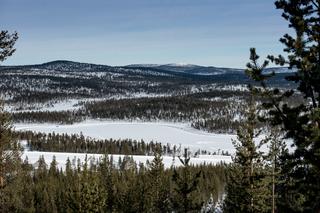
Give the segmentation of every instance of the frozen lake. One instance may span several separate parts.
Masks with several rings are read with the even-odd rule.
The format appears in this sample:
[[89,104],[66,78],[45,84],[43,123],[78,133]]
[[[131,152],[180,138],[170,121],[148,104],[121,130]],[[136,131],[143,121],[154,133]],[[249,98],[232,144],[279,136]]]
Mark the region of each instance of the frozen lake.
[[111,138],[116,139],[131,139],[140,140],[142,139],[146,142],[154,141],[155,142],[167,143],[179,145],[180,144],[184,147],[188,147],[193,150],[204,149],[213,152],[217,152],[221,150],[227,151],[233,154],[234,150],[231,140],[236,138],[236,135],[222,134],[217,134],[209,133],[191,128],[189,123],[151,122],[140,122],[118,121],[104,121],[91,120],[71,125],[40,124],[14,124],[16,130],[28,130],[47,133],[53,132],[58,133],[79,134],[82,132],[83,135],[98,139],[107,139]]

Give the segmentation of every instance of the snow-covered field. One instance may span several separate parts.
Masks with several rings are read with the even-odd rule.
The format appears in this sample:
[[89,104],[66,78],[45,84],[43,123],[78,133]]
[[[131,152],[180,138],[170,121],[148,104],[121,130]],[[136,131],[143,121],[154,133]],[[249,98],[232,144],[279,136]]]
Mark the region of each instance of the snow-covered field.
[[[234,150],[231,140],[237,137],[234,135],[208,133],[191,128],[189,123],[184,123],[154,122],[105,121],[90,120],[81,123],[70,125],[38,124],[18,124],[14,125],[16,130],[28,130],[47,133],[53,132],[58,133],[79,134],[81,133],[86,136],[98,139],[107,139],[111,138],[116,139],[124,139],[128,138],[138,140],[142,139],[146,142],[155,141],[167,144],[168,143],[172,145],[174,144],[189,148],[193,151],[200,149],[218,153],[222,151],[227,151],[232,154]],[[30,163],[35,164],[42,154],[48,164],[52,161],[53,156],[55,156],[60,168],[63,168],[68,157],[70,160],[79,159],[82,163],[85,158],[86,154],[78,153],[41,152],[31,151],[26,150],[23,155],[23,159],[27,157]],[[191,158],[191,164],[204,164],[202,163],[213,164],[222,162],[231,163],[231,156],[213,155],[200,155],[199,157]],[[164,156],[163,159],[164,164],[167,168],[173,165],[177,166],[181,165],[178,158],[173,159],[171,156]],[[146,164],[147,161],[152,161],[153,156],[142,156],[134,155],[133,158],[137,164],[141,163]],[[95,154],[87,154],[88,158],[94,158],[97,160],[103,155]],[[118,161],[119,157],[123,158],[123,155],[113,155],[114,163]]]
[[[57,167],[64,169],[66,162],[68,158],[73,162],[77,163],[77,158],[83,163],[87,155],[88,161],[92,160],[96,161],[100,159],[104,155],[96,154],[70,153],[48,152],[25,151],[22,157],[22,159],[28,158],[28,162],[34,164],[39,160],[40,156],[43,156],[48,166],[53,158],[54,155],[58,164]],[[222,162],[228,163],[232,161],[230,156],[214,155],[201,155],[195,159],[194,157],[190,159],[190,165],[209,164],[216,164]],[[181,166],[181,163],[177,157],[174,158],[170,156],[163,156],[163,162],[166,169],[172,166]],[[139,165],[141,163],[145,165],[153,160],[153,156],[132,155],[133,160]],[[116,166],[120,158],[123,159],[124,155],[112,155],[113,161]],[[111,154],[107,157],[111,158]]]
[[[51,112],[56,111],[65,111],[70,110],[70,111],[79,109],[80,108],[79,103],[81,99],[69,99],[67,100],[62,100],[51,103],[44,104],[40,103],[36,104],[34,103],[29,105],[25,103],[21,103],[10,105],[5,105],[5,110],[9,112],[28,112],[47,111]],[[85,102],[88,99],[84,99]]]
[[191,128],[189,123],[150,122],[108,121],[89,120],[81,123],[70,125],[40,124],[15,124],[15,130],[28,130],[47,133],[53,132],[58,133],[78,134],[82,133],[83,135],[98,139],[107,139],[111,138],[116,139],[130,139],[139,140],[143,139],[146,143],[150,141],[180,145],[183,147],[187,147],[194,151],[201,149],[213,152],[227,151],[230,153],[234,153],[234,148],[231,140],[236,138],[236,135],[224,134],[214,134],[205,132]]

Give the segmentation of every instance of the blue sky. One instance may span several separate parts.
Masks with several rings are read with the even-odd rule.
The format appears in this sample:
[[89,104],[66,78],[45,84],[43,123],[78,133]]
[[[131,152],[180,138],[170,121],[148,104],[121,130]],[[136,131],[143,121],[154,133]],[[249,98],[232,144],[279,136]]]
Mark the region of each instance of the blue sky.
[[281,13],[275,9],[273,0],[0,0],[0,11],[1,29],[14,30],[18,31],[20,37],[17,43],[17,52],[3,64],[34,64],[60,59],[111,65],[121,65],[137,63],[184,63],[243,68],[248,60],[250,47],[255,47],[262,56],[281,53],[283,46],[277,41],[287,30],[287,24],[281,17]]

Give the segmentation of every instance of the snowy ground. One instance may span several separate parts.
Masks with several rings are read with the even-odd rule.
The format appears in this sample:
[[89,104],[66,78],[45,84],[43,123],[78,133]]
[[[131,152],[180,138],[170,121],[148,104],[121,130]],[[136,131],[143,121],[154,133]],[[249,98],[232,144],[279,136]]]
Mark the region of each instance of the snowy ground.
[[[40,124],[18,124],[14,125],[16,130],[29,130],[48,133],[53,132],[60,133],[79,134],[81,133],[85,136],[100,139],[107,139],[111,138],[116,139],[124,139],[128,138],[138,140],[142,139],[147,142],[154,141],[179,145],[183,147],[188,147],[194,151],[201,149],[219,153],[223,150],[233,154],[234,148],[230,139],[235,139],[236,135],[220,134],[216,134],[208,133],[191,128],[189,123],[150,122],[108,121],[89,120],[81,123],[70,125]],[[53,156],[55,156],[60,168],[64,168],[67,158],[71,160],[79,158],[82,163],[85,158],[86,154],[78,153],[41,152],[33,151],[28,151],[27,148],[22,157],[24,159],[28,157],[29,162],[33,164],[43,155],[48,165],[52,160]],[[213,164],[221,162],[231,163],[231,156],[213,155],[202,155],[196,158],[191,158],[191,164]],[[180,166],[181,164],[177,156],[174,160],[172,156],[164,156],[163,161],[166,168],[167,168],[173,165]],[[134,155],[133,158],[137,164],[141,163],[146,164],[147,161],[152,161],[153,156],[144,156]],[[95,154],[87,154],[88,158],[93,158],[97,160],[103,155]],[[123,158],[123,155],[113,155],[114,162],[117,163],[119,157]]]
[[[22,157],[22,159],[28,158],[28,163],[34,164],[38,161],[40,156],[43,156],[48,166],[55,155],[58,167],[64,169],[68,157],[72,161],[76,163],[78,158],[83,164],[86,154],[80,153],[69,153],[51,152],[47,152],[25,151]],[[191,165],[210,164],[214,164],[222,162],[228,163],[232,161],[230,156],[214,155],[201,155],[196,158],[191,158],[190,163]],[[181,163],[177,157],[174,158],[170,156],[163,156],[163,162],[166,169],[172,166],[181,166]],[[133,160],[139,165],[141,163],[146,165],[147,161],[151,162],[153,160],[153,156],[132,155]],[[96,154],[87,154],[88,160],[93,160],[95,161],[100,159],[104,155]],[[112,155],[113,160],[114,164],[117,165],[119,158],[123,159],[124,155]],[[108,156],[110,159],[111,155]]]
[[230,153],[234,153],[234,148],[231,140],[236,138],[236,135],[207,133],[202,131],[191,128],[189,123],[150,122],[106,121],[89,120],[87,121],[71,125],[40,124],[15,124],[15,130],[28,130],[47,133],[53,132],[58,133],[80,134],[81,133],[85,136],[87,136],[98,139],[107,139],[111,138],[116,139],[132,139],[139,140],[143,139],[146,143],[150,141],[180,145],[187,147],[194,151],[201,149],[213,152],[227,151]]
[[[9,112],[28,112],[47,111],[51,111],[49,112],[58,111],[65,111],[70,110],[70,111],[79,109],[81,107],[77,104],[79,104],[80,100],[78,99],[70,99],[66,100],[60,100],[49,102],[45,104],[39,103],[25,104],[27,103],[17,103],[9,105],[5,105],[5,110]],[[84,99],[85,101],[88,99]]]
[[[236,140],[236,135],[226,134],[219,134],[209,133],[191,128],[189,123],[159,122],[106,121],[94,120],[88,120],[83,122],[71,125],[39,124],[14,124],[16,130],[29,130],[38,132],[51,133],[53,132],[58,133],[79,134],[81,133],[85,136],[100,139],[126,139],[143,140],[146,142],[154,141],[164,143],[162,144],[180,145],[185,148],[190,148],[190,151],[205,150],[218,153],[218,155],[206,155],[191,159],[192,164],[225,162],[227,163],[231,162],[231,157],[219,155],[219,153],[228,151],[230,154],[234,154],[235,150],[231,140]],[[50,162],[55,155],[60,167],[64,167],[67,158],[84,160],[86,154],[74,153],[42,152],[30,151],[26,149],[22,158],[28,157],[30,163],[35,163],[42,154],[48,164]],[[173,165],[179,166],[180,164],[179,160],[176,157],[174,165],[173,162],[173,158],[169,156],[164,156],[163,159],[166,167]],[[152,160],[154,156],[142,156],[134,155],[133,158],[137,163],[145,163]],[[98,159],[102,156],[98,154],[88,154],[88,157]],[[114,161],[117,162],[119,158],[124,156],[122,155],[113,155]],[[267,150],[267,146],[265,144],[260,151]],[[257,141],[258,141],[264,137],[262,135]]]

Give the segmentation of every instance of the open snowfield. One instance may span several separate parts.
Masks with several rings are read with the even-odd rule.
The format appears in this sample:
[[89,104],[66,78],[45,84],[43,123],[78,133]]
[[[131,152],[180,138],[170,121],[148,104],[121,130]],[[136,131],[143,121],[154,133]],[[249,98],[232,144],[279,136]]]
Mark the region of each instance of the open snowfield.
[[[218,153],[218,155],[205,155],[190,159],[192,164],[211,163],[215,164],[222,161],[227,163],[231,162],[231,157],[220,155],[222,151],[234,154],[235,150],[231,140],[236,139],[236,135],[226,134],[219,134],[209,133],[192,128],[189,123],[159,122],[106,121],[91,120],[71,125],[39,124],[14,124],[16,130],[29,130],[38,132],[51,133],[53,132],[58,133],[79,134],[81,133],[85,136],[100,139],[126,139],[143,140],[148,143],[150,141],[180,145],[184,148],[190,148],[190,151],[205,150]],[[82,163],[85,158],[86,154],[80,153],[39,152],[35,151],[28,151],[27,148],[23,155],[23,158],[28,157],[30,163],[35,163],[42,154],[48,164],[55,155],[61,169],[64,166],[67,159],[80,159]],[[172,156],[164,156],[163,161],[166,167],[173,165],[178,166],[181,164],[176,157],[174,165]],[[133,155],[132,157],[138,163],[145,163],[152,160],[154,156],[145,156]],[[94,158],[97,160],[103,155],[95,154],[88,154],[88,158]],[[118,161],[119,157],[123,158],[123,155],[113,155],[114,163]],[[263,145],[262,150],[267,150],[267,146]],[[262,134],[257,141],[263,138]]]
[[146,142],[154,141],[163,143],[164,144],[170,143],[171,144],[181,145],[183,147],[187,147],[194,151],[201,149],[207,150],[213,152],[227,151],[230,153],[234,153],[234,148],[231,140],[236,138],[236,135],[222,134],[217,134],[209,133],[191,128],[189,123],[150,122],[140,122],[118,121],[104,121],[90,120],[81,123],[70,125],[40,124],[15,124],[15,130],[29,130],[39,132],[49,133],[53,132],[58,133],[79,134],[82,132],[83,135],[98,139],[107,139],[111,138],[116,139],[131,139],[140,140],[142,139]]
[[[142,139],[147,142],[154,141],[179,145],[183,147],[187,147],[194,151],[201,149],[219,153],[223,150],[233,154],[234,148],[230,139],[236,139],[235,135],[208,133],[191,128],[189,123],[150,122],[108,121],[89,120],[81,123],[70,125],[40,124],[18,124],[14,125],[16,130],[29,130],[39,132],[49,133],[53,132],[58,133],[79,134],[81,133],[86,136],[98,139],[107,139],[111,138],[116,139],[124,139],[128,138],[138,140]],[[82,162],[84,161],[86,154],[80,153],[39,152],[35,151],[28,151],[27,148],[22,157],[24,159],[28,157],[29,162],[33,164],[37,162],[39,157],[43,155],[48,165],[52,160],[53,156],[55,156],[60,168],[64,168],[67,158],[71,160],[78,159]],[[196,158],[191,158],[190,164],[215,164],[221,162],[231,163],[231,156],[213,155],[201,155]],[[166,168],[173,166],[180,166],[181,164],[177,156],[174,161],[172,156],[163,156],[163,162]],[[146,156],[132,155],[133,159],[137,164],[141,163],[146,164],[147,161],[152,161],[153,156]],[[93,158],[97,160],[103,156],[99,154],[88,154],[88,159]],[[120,156],[122,159],[125,155],[112,155],[115,163],[116,164]]]
[[[68,158],[76,163],[78,158],[82,164],[85,160],[86,154],[80,153],[69,153],[51,152],[47,152],[25,151],[22,157],[22,159],[28,158],[28,162],[34,164],[38,161],[40,156],[44,156],[45,161],[49,165],[55,155],[58,167],[64,169],[67,159]],[[231,156],[213,155],[201,155],[196,158],[191,158],[190,163],[191,165],[208,164],[216,164],[221,162],[230,163],[231,161]],[[169,156],[163,156],[163,162],[166,169],[172,166],[180,166],[182,165],[178,158],[173,159],[173,157]],[[139,165],[141,163],[146,165],[147,161],[151,162],[154,157],[150,156],[132,155],[133,160]],[[87,154],[88,161],[92,159],[95,161],[99,160],[104,155],[98,154]],[[113,161],[116,166],[120,158],[123,159],[124,155],[112,155]],[[111,154],[107,157],[111,158]]]

